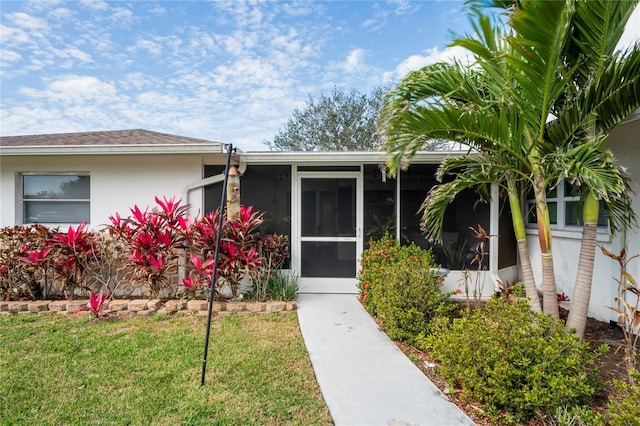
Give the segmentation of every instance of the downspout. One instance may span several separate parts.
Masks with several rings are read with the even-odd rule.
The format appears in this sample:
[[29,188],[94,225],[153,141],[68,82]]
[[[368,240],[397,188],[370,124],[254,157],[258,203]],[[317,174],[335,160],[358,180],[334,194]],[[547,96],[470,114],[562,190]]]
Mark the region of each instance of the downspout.
[[497,184],[491,184],[490,218],[489,241],[490,241],[489,262],[489,276],[494,285],[494,292],[498,292],[502,291],[502,281],[498,273],[499,265],[498,259],[499,257],[499,215],[500,211],[499,204],[499,188]]
[[[194,190],[202,188],[206,186],[222,182],[224,181],[225,174],[224,172],[219,174],[193,182],[185,187],[184,194],[185,204],[189,204],[189,194]],[[243,160],[241,156],[236,156],[238,163],[238,170],[241,176],[243,175],[247,168],[247,164]]]

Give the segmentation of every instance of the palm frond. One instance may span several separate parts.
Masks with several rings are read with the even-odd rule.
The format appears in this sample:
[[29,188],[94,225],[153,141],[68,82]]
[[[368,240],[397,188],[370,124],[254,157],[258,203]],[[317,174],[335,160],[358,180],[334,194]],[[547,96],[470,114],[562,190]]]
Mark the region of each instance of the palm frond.
[[578,144],[570,148],[545,157],[548,172],[553,169],[560,171],[555,173],[558,182],[563,178],[573,185],[581,188],[582,198],[590,192],[595,194],[602,199],[612,232],[634,224],[636,219],[635,213],[631,205],[631,192],[629,176],[617,165],[610,150],[603,146],[603,140]]
[[518,53],[509,58],[511,73],[518,82],[522,95],[521,101],[527,105],[523,117],[534,130],[532,143],[543,142],[547,118],[555,100],[565,91],[567,85],[571,80],[571,74],[567,72],[562,57],[571,27],[571,18],[574,12],[573,1],[527,1],[523,0],[515,11],[510,22],[515,34],[508,40]]
[[473,189],[482,194],[489,194],[488,186],[489,182],[485,180],[486,176],[469,174],[461,174],[456,176],[454,180],[433,186],[422,205],[421,209],[422,215],[422,228],[430,240],[438,243],[442,242],[443,223],[446,210],[448,206],[455,198],[459,194],[463,191],[469,189]]
[[602,61],[603,68],[598,79],[592,78],[587,86],[582,87],[575,99],[565,105],[558,113],[558,118],[548,126],[548,136],[555,146],[565,146],[577,138],[583,138],[588,129],[593,129],[605,135],[640,107],[640,46],[636,45],[627,51],[618,52]]
[[580,85],[586,84],[591,77],[599,78],[602,70],[603,61],[612,56],[623,33],[631,15],[638,4],[638,0],[613,1],[607,0],[593,0],[589,1],[577,1],[576,6],[576,12],[573,18],[573,31],[571,37],[571,42],[567,47],[567,58],[583,65],[579,69],[579,75],[583,77]]

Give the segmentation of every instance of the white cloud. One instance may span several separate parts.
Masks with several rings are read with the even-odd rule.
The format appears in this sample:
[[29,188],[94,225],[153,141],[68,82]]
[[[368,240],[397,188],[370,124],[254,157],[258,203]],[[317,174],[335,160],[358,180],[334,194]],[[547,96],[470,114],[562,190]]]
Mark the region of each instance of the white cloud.
[[23,12],[16,12],[8,15],[9,20],[17,26],[31,31],[36,31],[45,30],[49,27],[45,20],[33,17]]
[[452,62],[456,60],[464,63],[470,61],[471,55],[466,49],[458,46],[454,46],[441,50],[436,47],[426,50],[424,54],[411,55],[399,64],[394,71],[385,73],[382,79],[386,82],[395,82],[405,77],[409,72],[418,70],[425,66],[439,62]]
[[165,14],[167,10],[159,5],[155,5],[155,6],[150,9],[149,8],[149,13],[150,13],[156,16],[161,16]]
[[232,0],[228,1],[217,1],[213,2],[214,6],[219,9],[230,15],[239,28],[254,29],[258,28],[262,24],[263,14],[258,3],[252,1],[236,0]]
[[118,7],[113,9],[113,11],[110,17],[113,21],[117,22],[120,24],[126,24],[130,23],[133,19],[134,15],[132,11],[126,8],[122,7]]
[[75,47],[70,47],[62,50],[62,56],[69,57],[76,59],[82,62],[87,62],[85,63],[93,62],[91,55]]
[[96,10],[105,11],[109,9],[109,5],[105,2],[100,0],[80,0],[80,4],[84,6],[85,7]]
[[314,13],[314,8],[315,4],[307,1],[295,1],[291,2],[282,3],[282,10],[287,14],[295,17],[308,16]]
[[1,60],[3,64],[11,62],[11,63],[16,62],[18,62],[22,60],[22,56],[18,53],[10,50],[4,50],[4,48],[1,52],[0,60]]
[[365,50],[357,48],[359,49],[354,49],[349,52],[345,60],[341,65],[341,68],[348,73],[353,73],[361,71],[366,68],[365,59]]
[[150,54],[158,56],[162,54],[162,48],[161,44],[151,40],[145,39],[141,39],[136,42],[134,47],[129,50],[133,51],[142,50],[149,52]]
[[420,9],[421,5],[417,2],[412,2],[408,0],[388,0],[384,3],[373,3],[374,13],[373,17],[367,19],[362,23],[362,27],[367,28],[371,31],[378,31],[386,25],[390,16],[400,16],[412,13],[415,13]]
[[69,75],[65,75],[57,78],[47,83],[45,89],[41,90],[25,87],[20,88],[20,93],[28,98],[34,99],[40,103],[48,102],[55,105],[59,103],[66,104],[78,104],[105,103],[117,100],[117,89],[110,83],[104,82],[93,76]]
[[69,9],[65,8],[57,8],[53,10],[49,13],[50,17],[55,19],[64,20],[72,18],[72,13]]

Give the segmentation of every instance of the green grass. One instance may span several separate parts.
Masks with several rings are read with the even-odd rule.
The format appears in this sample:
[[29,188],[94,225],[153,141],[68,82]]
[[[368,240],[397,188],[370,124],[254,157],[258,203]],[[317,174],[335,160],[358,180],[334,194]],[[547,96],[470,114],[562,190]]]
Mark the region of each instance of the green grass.
[[92,425],[172,425],[331,424],[331,418],[321,397],[294,313],[215,318],[212,324],[205,386],[200,385],[206,318],[193,315],[141,317],[95,321],[87,317],[36,314],[0,316],[0,424]]

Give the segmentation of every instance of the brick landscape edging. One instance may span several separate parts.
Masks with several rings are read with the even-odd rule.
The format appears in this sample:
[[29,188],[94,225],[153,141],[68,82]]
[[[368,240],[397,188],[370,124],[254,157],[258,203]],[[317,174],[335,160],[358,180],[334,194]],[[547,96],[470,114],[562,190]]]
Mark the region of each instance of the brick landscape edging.
[[[204,300],[169,300],[165,301],[157,299],[138,299],[122,300],[116,299],[104,304],[102,312],[106,314],[128,317],[139,315],[150,315],[154,313],[165,313],[170,314],[178,312],[189,312],[207,315],[208,311],[208,302]],[[62,300],[14,301],[0,301],[0,314],[50,313],[73,314],[77,309],[88,305],[89,300],[83,299],[77,300]],[[268,301],[270,302],[213,302],[213,315],[220,316],[225,316],[234,314],[265,313],[284,312],[297,310],[297,302]],[[81,311],[77,314],[91,314],[87,311]]]

